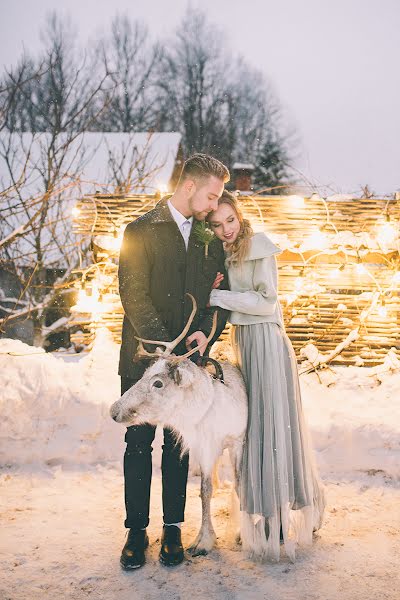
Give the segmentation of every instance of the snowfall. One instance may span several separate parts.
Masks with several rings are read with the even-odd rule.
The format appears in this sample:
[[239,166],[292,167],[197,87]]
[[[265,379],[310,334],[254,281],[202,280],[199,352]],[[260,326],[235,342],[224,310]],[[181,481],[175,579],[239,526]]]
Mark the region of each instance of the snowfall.
[[[1,600],[102,598],[123,600],[211,598],[250,600],[361,600],[399,599],[400,535],[400,370],[390,361],[380,368],[334,367],[335,377],[322,384],[314,373],[300,375],[303,403],[321,476],[326,486],[328,504],[322,529],[316,534],[313,547],[299,551],[295,564],[284,557],[276,564],[251,562],[239,547],[226,537],[230,498],[230,474],[223,460],[219,471],[222,483],[212,499],[213,519],[218,536],[217,547],[205,557],[187,557],[181,566],[168,569],[158,562],[161,526],[160,437],[157,433],[153,456],[154,465],[149,532],[150,544],[146,566],[133,572],[122,572],[119,563],[120,552],[125,541],[122,462],[124,447],[124,427],[111,421],[108,408],[119,396],[119,379],[117,373],[118,347],[100,330],[92,351],[75,355],[64,352],[49,354],[15,340],[0,339],[1,396],[0,445],[0,505],[1,525],[0,548],[0,596]],[[193,464],[188,485],[186,519],[181,532],[186,547],[195,536],[200,523],[199,477]]]

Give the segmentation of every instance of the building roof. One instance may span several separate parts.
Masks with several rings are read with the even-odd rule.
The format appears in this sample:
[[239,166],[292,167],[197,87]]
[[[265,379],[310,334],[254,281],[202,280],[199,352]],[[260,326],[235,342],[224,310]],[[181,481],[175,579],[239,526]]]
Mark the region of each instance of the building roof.
[[255,168],[253,164],[251,163],[245,163],[235,162],[232,167],[232,170],[244,170],[253,171]]

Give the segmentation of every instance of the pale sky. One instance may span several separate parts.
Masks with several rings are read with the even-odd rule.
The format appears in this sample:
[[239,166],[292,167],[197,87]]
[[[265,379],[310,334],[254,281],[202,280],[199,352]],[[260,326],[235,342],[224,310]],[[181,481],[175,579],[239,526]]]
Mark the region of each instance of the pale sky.
[[[210,21],[224,30],[229,44],[266,75],[286,110],[288,125],[296,125],[302,144],[296,166],[314,183],[331,186],[333,191],[350,193],[359,191],[361,185],[368,184],[376,194],[389,194],[400,188],[400,0],[245,0],[192,0],[191,5],[204,9]],[[0,65],[9,65],[16,61],[23,48],[33,51],[39,48],[39,31],[47,11],[62,6],[63,13],[68,14],[78,27],[82,42],[105,29],[117,11],[145,20],[155,38],[172,34],[187,6],[187,0],[78,0],[53,1],[49,0],[0,0]]]

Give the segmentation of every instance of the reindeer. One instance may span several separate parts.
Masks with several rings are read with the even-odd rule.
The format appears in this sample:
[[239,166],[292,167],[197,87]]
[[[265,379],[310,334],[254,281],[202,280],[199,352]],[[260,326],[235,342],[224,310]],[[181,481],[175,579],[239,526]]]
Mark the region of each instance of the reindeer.
[[[181,334],[172,342],[140,339],[136,357],[158,359],[147,368],[142,378],[111,406],[110,413],[114,421],[128,425],[147,423],[171,427],[182,442],[183,452],[190,451],[190,455],[198,462],[201,473],[201,487],[202,521],[200,531],[188,550],[194,556],[205,555],[214,547],[216,536],[211,520],[210,503],[212,492],[212,476],[213,468],[224,449],[228,449],[234,475],[234,494],[238,492],[238,482],[244,437],[247,423],[247,396],[243,380],[239,370],[229,363],[223,363],[223,370],[219,363],[208,357],[201,357],[199,366],[187,359],[200,348],[197,346],[181,356],[172,355],[173,349],[186,337],[197,310],[197,305],[194,297],[189,294],[193,304],[192,312]],[[213,327],[207,339],[201,346],[207,347],[216,330],[217,316],[215,311],[213,318]],[[142,343],[164,346],[163,352],[159,346],[154,353],[146,352]],[[213,376],[205,367],[212,363],[216,371]]]

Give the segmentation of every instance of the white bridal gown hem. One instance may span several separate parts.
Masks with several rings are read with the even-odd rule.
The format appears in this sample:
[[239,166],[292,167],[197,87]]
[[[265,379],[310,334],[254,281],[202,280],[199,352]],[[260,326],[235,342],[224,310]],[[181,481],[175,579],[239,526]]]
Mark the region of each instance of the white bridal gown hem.
[[264,322],[252,325],[232,326],[232,343],[238,364],[243,374],[249,398],[249,417],[247,435],[244,450],[239,491],[241,514],[241,536],[243,548],[252,558],[279,561],[281,551],[280,532],[282,526],[284,549],[290,560],[295,561],[296,546],[306,546],[312,544],[313,532],[321,526],[325,503],[324,489],[318,479],[317,473],[302,410],[296,358],[290,341],[283,328],[275,323]]

